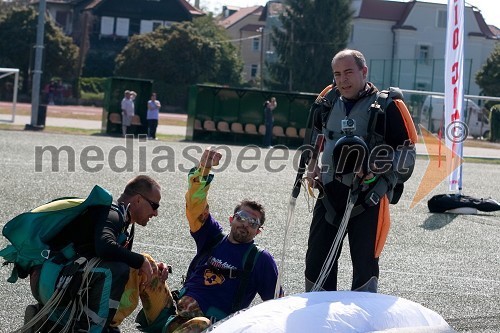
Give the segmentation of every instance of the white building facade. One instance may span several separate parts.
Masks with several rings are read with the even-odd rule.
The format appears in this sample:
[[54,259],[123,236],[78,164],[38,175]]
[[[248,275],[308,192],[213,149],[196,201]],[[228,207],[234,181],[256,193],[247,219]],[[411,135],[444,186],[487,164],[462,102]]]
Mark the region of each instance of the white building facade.
[[[447,5],[418,1],[400,2],[373,0],[353,0],[355,11],[353,22],[353,29],[349,47],[363,51],[368,63],[370,72],[370,80],[380,87],[397,86],[406,89],[437,91],[444,91],[444,60],[446,40]],[[464,56],[464,90],[465,94],[480,95],[480,89],[475,83],[475,76],[491,53],[498,39],[492,32],[485,22],[480,12],[467,5],[465,11]]]
[[[348,47],[359,50],[365,55],[369,69],[369,80],[373,82],[380,88],[395,86],[405,89],[444,92],[444,58],[445,54],[447,9],[447,5],[420,1],[403,2],[380,0],[352,0],[353,11],[352,32]],[[465,12],[464,55],[464,94],[479,95],[481,90],[475,82],[475,76],[490,55],[499,39],[496,27],[488,26],[478,10],[466,4]],[[283,11],[283,7],[276,7],[280,1],[268,1],[264,14],[271,11],[270,5]],[[261,19],[275,21],[276,15],[261,18]],[[276,61],[276,57],[266,57],[266,61]]]

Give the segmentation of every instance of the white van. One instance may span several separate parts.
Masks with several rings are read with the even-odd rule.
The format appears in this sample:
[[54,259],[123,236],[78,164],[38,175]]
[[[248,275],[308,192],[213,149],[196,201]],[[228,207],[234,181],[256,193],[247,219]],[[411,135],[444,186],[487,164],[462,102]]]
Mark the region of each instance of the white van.
[[[437,133],[440,127],[444,127],[445,100],[443,96],[431,95],[433,96],[427,96],[423,104],[420,115],[420,124],[433,133]],[[469,99],[464,99],[463,105],[465,112],[463,116],[468,127],[469,135],[474,138],[487,137],[490,131],[490,126],[488,118],[483,112],[482,108],[478,106],[475,102]]]

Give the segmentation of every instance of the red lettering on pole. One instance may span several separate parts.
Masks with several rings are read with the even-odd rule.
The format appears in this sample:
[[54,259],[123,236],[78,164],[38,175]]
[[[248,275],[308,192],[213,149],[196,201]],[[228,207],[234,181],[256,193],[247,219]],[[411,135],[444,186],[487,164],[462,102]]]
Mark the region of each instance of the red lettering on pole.
[[453,46],[452,46],[454,50],[458,48],[459,44],[459,29],[457,28],[455,28],[453,32]]
[[453,97],[452,101],[453,103],[452,108],[455,109],[457,108],[458,100],[458,89],[455,85],[455,87],[453,87]]
[[456,62],[452,65],[452,74],[453,72],[452,80],[452,84],[456,84],[458,82],[459,76],[459,64],[460,63]]
[[457,25],[458,25],[458,13],[459,9],[457,5],[456,4],[455,2],[454,11],[454,24]]

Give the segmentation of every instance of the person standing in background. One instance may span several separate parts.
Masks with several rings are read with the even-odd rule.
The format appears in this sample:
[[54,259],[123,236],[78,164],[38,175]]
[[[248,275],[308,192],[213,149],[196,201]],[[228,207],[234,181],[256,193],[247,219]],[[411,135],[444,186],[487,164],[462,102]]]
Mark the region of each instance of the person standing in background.
[[135,91],[131,90],[130,93],[130,99],[134,102],[137,95],[137,93]]
[[55,97],[57,84],[56,83],[54,80],[51,80],[48,87],[48,104],[51,105],[55,105]]
[[159,101],[155,98],[157,97],[156,93],[152,93],[151,98],[148,102],[147,105],[148,110],[147,112],[148,134],[148,139],[152,140],[156,140],[156,132],[158,124],[159,116],[159,112],[161,105],[160,101]]
[[271,99],[265,102],[264,105],[264,116],[265,126],[264,147],[268,148],[272,148],[272,134],[274,119],[273,115],[273,111],[277,106],[277,102],[275,97],[271,97]]
[[126,137],[127,132],[127,128],[131,125],[131,120],[135,113],[134,108],[134,103],[132,98],[131,93],[129,90],[125,90],[124,95],[125,95],[121,102],[122,118],[122,131],[123,137]]

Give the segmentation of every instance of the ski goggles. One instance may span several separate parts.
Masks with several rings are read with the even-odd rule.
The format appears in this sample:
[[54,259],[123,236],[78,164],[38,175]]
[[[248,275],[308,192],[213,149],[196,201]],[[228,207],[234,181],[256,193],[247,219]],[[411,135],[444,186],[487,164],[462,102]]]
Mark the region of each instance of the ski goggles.
[[232,216],[237,220],[235,221],[237,221],[241,223],[246,222],[250,227],[254,229],[258,229],[261,226],[260,219],[252,217],[250,214],[242,210],[241,210],[237,212]]

